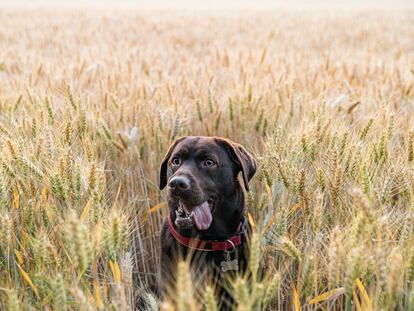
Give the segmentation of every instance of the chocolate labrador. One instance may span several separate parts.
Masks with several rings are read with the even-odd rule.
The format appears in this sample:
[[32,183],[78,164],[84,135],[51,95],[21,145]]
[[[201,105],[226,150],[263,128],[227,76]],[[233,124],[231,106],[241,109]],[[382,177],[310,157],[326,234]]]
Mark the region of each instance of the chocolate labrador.
[[178,259],[190,256],[192,268],[202,268],[213,273],[214,277],[220,282],[225,281],[224,275],[236,272],[243,272],[246,266],[246,257],[245,250],[247,222],[245,220],[245,206],[243,190],[238,180],[238,176],[241,171],[246,192],[250,180],[256,172],[256,162],[252,155],[242,146],[226,138],[197,136],[187,136],[177,140],[171,145],[162,162],[160,172],[160,189],[167,187],[167,202],[169,210],[169,214],[162,227],[161,234],[161,263],[160,288],[162,292],[174,288],[174,278]]

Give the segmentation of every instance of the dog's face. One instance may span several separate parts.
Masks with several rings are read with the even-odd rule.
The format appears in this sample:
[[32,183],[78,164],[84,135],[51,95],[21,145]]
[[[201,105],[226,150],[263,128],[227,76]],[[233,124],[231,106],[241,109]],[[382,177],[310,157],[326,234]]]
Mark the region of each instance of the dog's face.
[[245,186],[248,191],[248,183],[256,171],[256,163],[253,157],[242,146],[227,139],[215,137],[190,136],[179,139],[172,144],[162,162],[160,174],[160,188],[168,187],[168,202],[171,209],[177,210],[177,217],[181,217],[183,222],[187,221],[190,226],[194,225],[199,230],[203,231],[209,228],[221,214],[228,214],[232,212],[219,209],[229,208],[230,204],[221,204],[228,199],[234,197],[236,191],[241,191],[237,178],[238,174],[242,172]]

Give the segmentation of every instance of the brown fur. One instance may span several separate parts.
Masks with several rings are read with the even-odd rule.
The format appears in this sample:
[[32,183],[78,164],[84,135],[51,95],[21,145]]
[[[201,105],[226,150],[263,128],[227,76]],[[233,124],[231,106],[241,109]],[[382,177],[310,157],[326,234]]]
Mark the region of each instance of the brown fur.
[[[191,136],[178,139],[171,145],[162,162],[160,173],[160,188],[163,189],[174,176],[184,176],[191,182],[191,186],[184,191],[177,192],[176,189],[168,189],[167,198],[170,216],[175,220],[175,211],[178,207],[179,200],[183,200],[197,204],[210,198],[214,198],[213,221],[208,230],[198,230],[197,228],[185,229],[176,228],[181,235],[195,237],[207,240],[225,240],[231,237],[237,230],[238,225],[244,216],[244,194],[237,177],[241,171],[245,188],[248,192],[248,184],[256,171],[256,162],[252,155],[242,146],[224,138],[214,137]],[[224,280],[219,264],[225,259],[225,252],[193,251],[177,242],[172,235],[166,219],[162,227],[161,236],[161,265],[159,283],[162,292],[174,288],[174,277],[177,260],[191,255],[192,268],[197,270],[201,267],[220,282]],[[243,242],[232,255],[232,259],[237,258],[239,262],[240,270],[244,270],[246,263],[245,245],[247,236],[243,235]],[[212,167],[206,167],[206,158],[213,160],[216,166]],[[171,162],[173,158],[178,158],[179,165],[175,165]],[[218,286],[223,287],[224,283]]]

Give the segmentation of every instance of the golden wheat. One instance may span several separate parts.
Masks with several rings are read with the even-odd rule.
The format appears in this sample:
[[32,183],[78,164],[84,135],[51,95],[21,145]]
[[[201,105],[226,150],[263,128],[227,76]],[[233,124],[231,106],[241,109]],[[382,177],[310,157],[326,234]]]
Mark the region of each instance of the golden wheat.
[[185,262],[179,264],[175,295],[159,302],[154,291],[159,263],[159,230],[166,215],[165,196],[157,187],[159,164],[169,144],[180,135],[208,135],[227,136],[244,145],[258,157],[259,170],[246,197],[249,212],[254,224],[248,273],[229,280],[229,291],[234,296],[234,310],[289,310],[293,308],[343,310],[413,309],[414,300],[414,142],[413,113],[414,89],[413,14],[407,11],[290,11],[252,11],[224,12],[200,11],[196,16],[185,12],[67,9],[10,9],[0,11],[0,253],[0,309],[16,310],[25,309],[72,310],[132,309],[137,302],[150,310],[219,309],[223,303],[215,294],[213,283],[201,295],[196,291],[197,275],[192,275]]

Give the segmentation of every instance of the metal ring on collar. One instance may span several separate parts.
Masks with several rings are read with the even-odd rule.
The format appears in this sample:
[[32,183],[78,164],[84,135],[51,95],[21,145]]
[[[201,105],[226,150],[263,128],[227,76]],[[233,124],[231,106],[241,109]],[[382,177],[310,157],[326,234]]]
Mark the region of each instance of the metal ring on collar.
[[231,244],[232,248],[231,250],[227,250],[227,252],[231,253],[235,251],[236,247],[234,243],[230,240],[227,240],[227,242],[229,242]]

